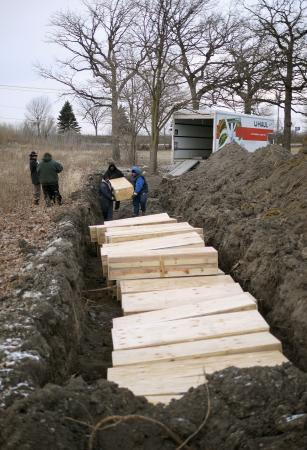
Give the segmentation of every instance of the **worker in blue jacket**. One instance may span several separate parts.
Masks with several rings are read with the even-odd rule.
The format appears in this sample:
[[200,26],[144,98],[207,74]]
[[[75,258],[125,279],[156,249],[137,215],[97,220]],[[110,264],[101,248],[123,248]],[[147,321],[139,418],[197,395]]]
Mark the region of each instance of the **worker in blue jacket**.
[[138,166],[134,166],[131,170],[132,176],[132,183],[134,187],[133,202],[133,216],[138,216],[140,209],[143,216],[146,212],[146,207],[148,195],[148,185],[146,180],[144,176],[142,175],[141,170]]

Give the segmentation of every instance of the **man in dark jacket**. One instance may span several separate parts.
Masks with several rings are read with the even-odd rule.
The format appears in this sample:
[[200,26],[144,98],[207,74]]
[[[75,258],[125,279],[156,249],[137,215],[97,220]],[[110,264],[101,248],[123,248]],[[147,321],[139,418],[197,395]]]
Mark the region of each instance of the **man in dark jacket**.
[[[124,177],[124,175],[116,166],[113,160],[108,160],[109,166],[105,173],[104,172],[103,178],[109,180]],[[115,201],[115,211],[117,211],[118,210],[120,206],[120,202],[119,201]]]
[[62,201],[62,197],[59,191],[59,185],[58,174],[63,170],[63,166],[58,162],[52,159],[52,155],[48,153],[45,153],[42,160],[39,164],[37,170],[39,178],[40,183],[41,183],[46,203],[47,206],[51,206],[51,201],[56,202],[61,205]]
[[33,185],[34,193],[34,204],[37,205],[39,204],[41,191],[41,187],[37,171],[38,163],[37,158],[38,154],[34,151],[32,151],[29,156],[29,165],[30,169],[31,179]]
[[141,169],[135,165],[131,170],[132,176],[132,183],[134,187],[133,202],[133,206],[134,210],[133,212],[133,216],[139,216],[139,210],[141,209],[143,215],[145,215],[146,211],[147,200],[148,194],[148,186],[147,182],[145,178],[141,173]]
[[101,208],[104,220],[105,221],[112,220],[113,216],[113,202],[112,187],[108,179],[109,178],[102,178],[99,188],[99,196]]

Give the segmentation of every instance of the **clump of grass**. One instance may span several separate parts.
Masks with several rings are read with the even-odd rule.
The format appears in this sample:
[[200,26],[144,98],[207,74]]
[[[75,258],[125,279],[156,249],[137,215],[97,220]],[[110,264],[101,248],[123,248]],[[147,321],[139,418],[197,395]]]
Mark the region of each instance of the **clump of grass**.
[[60,190],[65,200],[73,192],[81,187],[82,182],[88,173],[96,172],[105,168],[107,159],[111,156],[111,152],[110,148],[103,148],[101,145],[88,150],[84,149],[64,149],[53,148],[49,145],[43,148],[31,147],[28,145],[16,145],[8,147],[0,147],[0,164],[1,168],[0,187],[0,209],[4,212],[9,212],[21,207],[29,207],[32,203],[33,190],[30,176],[29,165],[29,153],[34,148],[39,154],[39,160],[46,151],[50,152],[54,159],[62,163],[64,167],[63,171],[60,175]]

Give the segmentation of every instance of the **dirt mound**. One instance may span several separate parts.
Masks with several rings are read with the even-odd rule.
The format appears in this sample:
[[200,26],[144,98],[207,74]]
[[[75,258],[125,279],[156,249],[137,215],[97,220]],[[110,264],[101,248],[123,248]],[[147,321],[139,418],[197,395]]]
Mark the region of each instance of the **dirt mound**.
[[307,175],[307,157],[303,154],[292,156],[288,151],[277,145],[270,145],[251,154],[236,144],[230,144],[199,165],[197,169],[179,178],[170,180],[164,179],[161,188],[161,201],[164,208],[170,213],[191,221],[195,226],[203,227],[206,244],[218,248],[221,268],[232,274],[237,281],[257,298],[261,312],[265,315],[276,335],[283,340],[286,355],[302,368],[307,369],[307,311],[306,307],[307,259],[307,239],[306,230],[307,208],[306,183]]
[[[184,398],[165,407],[149,405],[144,398],[137,398],[130,392],[104,380],[88,385],[81,378],[73,379],[65,386],[48,385],[28,398],[17,402],[0,419],[1,432],[0,447],[4,450],[40,450],[43,437],[45,450],[63,449],[68,450],[83,450],[87,448],[92,427],[101,419],[114,415],[141,415],[158,420],[175,433],[181,442],[197,430],[209,410],[209,416],[205,425],[186,448],[213,450],[257,449],[272,450],[299,450],[307,447],[307,376],[288,364],[280,368],[228,369],[209,377],[209,401],[205,385],[190,391]],[[139,450],[176,449],[179,445],[159,425],[139,420],[131,420],[97,433],[92,450],[112,450]]]

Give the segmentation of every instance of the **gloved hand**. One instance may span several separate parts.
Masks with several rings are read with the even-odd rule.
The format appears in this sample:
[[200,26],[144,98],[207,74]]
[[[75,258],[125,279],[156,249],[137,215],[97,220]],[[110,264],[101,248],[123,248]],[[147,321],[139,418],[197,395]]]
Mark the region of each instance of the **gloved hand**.
[[137,196],[139,194],[135,192],[134,192],[133,196]]

